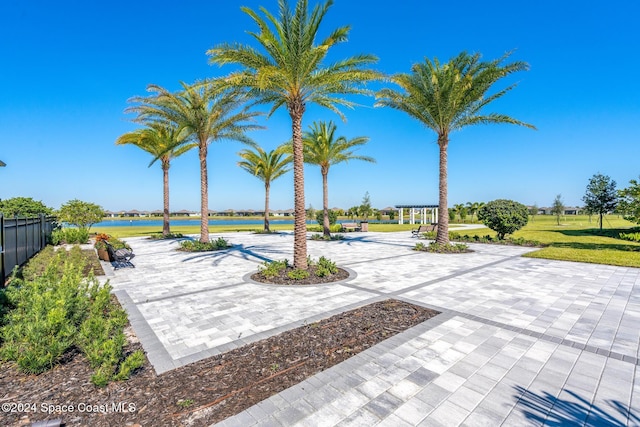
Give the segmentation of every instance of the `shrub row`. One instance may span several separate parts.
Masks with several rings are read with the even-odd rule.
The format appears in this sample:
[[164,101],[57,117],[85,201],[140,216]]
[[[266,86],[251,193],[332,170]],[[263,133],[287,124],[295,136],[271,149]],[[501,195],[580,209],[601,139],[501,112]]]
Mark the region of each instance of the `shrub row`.
[[[111,300],[109,284],[101,286],[91,272],[87,278],[84,273],[86,265],[76,254],[69,255],[64,250],[54,251],[48,248],[32,259],[23,272],[23,278],[14,277],[6,292],[7,304],[10,308],[0,329],[0,358],[15,362],[19,370],[26,373],[41,373],[55,366],[67,352],[78,349],[84,353],[94,370],[91,380],[96,385],[103,386],[112,380],[126,379],[132,371],[143,364],[144,356],[141,350],[125,357],[123,349],[125,342],[123,329],[127,321],[125,312]],[[71,252],[81,253],[79,247],[74,247]]]
[[204,243],[197,240],[185,240],[180,242],[180,246],[179,250],[183,251],[192,252],[201,252],[221,250],[226,249],[232,246],[228,241],[221,237],[211,242]]
[[419,241],[412,250],[418,251],[422,251],[436,253],[464,253],[471,252],[466,244],[460,243],[450,244],[443,244],[435,242],[431,242],[428,246]]
[[640,242],[640,232],[635,232],[637,233],[620,233],[619,236],[620,239],[625,240],[636,242]]
[[[335,263],[322,255],[317,262],[312,260],[310,256],[307,256],[307,263],[310,268],[311,267],[317,277],[323,277],[330,276],[338,272],[338,269]],[[265,278],[270,279],[279,276],[281,272],[291,267],[288,260],[285,259],[281,261],[265,261],[263,265],[259,267],[259,273]],[[286,274],[290,279],[297,280],[302,280],[308,278],[310,274],[309,270],[293,269]]]
[[[534,240],[528,240],[521,237],[517,238],[509,237],[501,240],[495,237],[488,235],[483,236],[473,235],[467,235],[469,234],[462,235],[456,232],[449,232],[449,237],[450,241],[477,243],[485,243],[509,245],[536,247],[543,246],[541,242]],[[426,232],[422,234],[425,239],[433,240],[436,238],[437,232],[433,231],[434,232]]]
[[53,231],[51,237],[51,241],[53,245],[68,244],[84,244],[88,242],[89,238],[89,231],[85,228],[61,228]]

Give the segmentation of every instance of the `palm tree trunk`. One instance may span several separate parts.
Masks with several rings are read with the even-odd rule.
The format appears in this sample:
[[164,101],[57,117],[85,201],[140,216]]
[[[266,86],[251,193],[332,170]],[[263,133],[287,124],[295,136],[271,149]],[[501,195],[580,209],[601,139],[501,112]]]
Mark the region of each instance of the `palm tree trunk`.
[[447,174],[447,159],[448,137],[445,133],[445,135],[439,135],[438,141],[439,149],[439,206],[436,242],[442,244],[448,244],[449,240],[448,225],[449,227],[448,199]]
[[265,183],[265,209],[264,216],[265,214],[264,221],[264,230],[268,232],[270,231],[269,218],[269,199],[270,183],[266,182]]
[[298,269],[307,269],[306,215],[304,191],[304,160],[301,122],[305,108],[303,102],[299,101],[289,104],[289,111],[292,121],[294,185],[294,267]]
[[163,179],[163,230],[162,232],[165,237],[170,234],[169,209],[169,169],[170,165],[168,161],[162,161]]
[[208,183],[207,160],[207,146],[206,141],[200,141],[199,148],[199,152],[201,187],[201,217],[200,242],[205,243],[209,243],[208,216]]
[[323,190],[323,232],[324,236],[330,237],[330,228],[328,208],[328,167],[325,171],[324,167],[322,170]]

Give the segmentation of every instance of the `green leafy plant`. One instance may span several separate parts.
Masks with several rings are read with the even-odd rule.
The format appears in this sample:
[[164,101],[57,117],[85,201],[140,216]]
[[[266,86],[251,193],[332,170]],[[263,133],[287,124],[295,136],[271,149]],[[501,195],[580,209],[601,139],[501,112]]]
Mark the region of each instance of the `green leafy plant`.
[[222,250],[231,247],[228,241],[221,237],[213,241],[207,242],[203,242],[196,240],[185,240],[180,242],[180,246],[179,250],[183,251],[192,252],[202,252]]
[[[338,217],[337,212],[331,209],[328,210],[328,214],[329,222],[330,226],[336,224]],[[316,213],[315,218],[319,225],[321,226],[323,225],[324,217],[324,211],[319,209]]]
[[144,353],[135,352],[125,358],[123,348],[125,344],[123,329],[127,321],[126,313],[112,301],[109,284],[100,285],[91,272],[86,275],[87,260],[78,246],[74,246],[70,251],[58,250],[48,247],[30,261],[23,270],[22,278],[15,277],[6,292],[9,305],[11,309],[7,315],[5,324],[0,327],[0,355],[2,359],[14,361],[20,370],[27,373],[41,373],[53,367],[67,351],[76,348],[81,349],[94,371],[91,380],[96,386],[104,386],[113,380],[126,379],[133,371],[144,363]]
[[271,278],[275,277],[279,275],[281,271],[285,270],[289,265],[287,258],[282,261],[270,261],[272,262],[265,261],[263,265],[258,268],[263,277],[267,278]]
[[6,360],[15,361],[19,369],[26,373],[41,373],[53,367],[67,350],[73,346],[79,323],[86,314],[89,304],[88,295],[99,285],[96,279],[84,280],[81,267],[73,263],[65,263],[60,274],[59,266],[52,262],[41,276],[32,281],[16,280],[8,290],[7,295],[14,309],[7,314],[7,324],[0,329],[3,345],[0,351],[0,357]]
[[290,279],[297,280],[302,280],[308,278],[310,275],[309,271],[301,269],[293,269],[287,273],[287,275]]
[[87,229],[81,228],[61,228],[53,231],[51,236],[51,240],[54,245],[67,244],[84,244],[88,242],[89,238],[89,233]]
[[634,233],[621,233],[619,234],[619,238],[625,240],[637,242],[640,242],[640,233],[638,232]]
[[76,226],[82,229],[90,229],[92,224],[99,222],[104,218],[105,214],[104,210],[99,205],[74,199],[62,205],[58,212],[58,216],[60,220]]
[[428,246],[421,243],[417,243],[413,250],[420,251],[430,252],[435,253],[462,253],[471,252],[466,244],[460,243],[455,243],[443,244],[435,242],[431,242]]
[[159,232],[158,233],[154,233],[150,234],[149,238],[153,240],[164,240],[169,239],[184,238],[183,234],[179,233],[170,233],[166,234],[166,235]]
[[187,408],[193,405],[194,404],[194,400],[190,399],[181,399],[177,401],[177,405],[182,408]]
[[310,239],[316,241],[336,241],[345,239],[344,235],[340,234],[336,234],[328,236],[327,235],[319,234],[314,234],[312,235],[311,235]]
[[315,275],[319,277],[324,277],[332,275],[338,272],[338,269],[335,263],[329,259],[321,256],[317,263]]
[[618,191],[619,201],[618,210],[623,214],[625,219],[632,222],[640,224],[640,180],[634,180],[629,180],[629,187],[622,189]]
[[507,234],[511,234],[523,227],[527,224],[529,211],[526,206],[520,203],[511,200],[499,199],[487,203],[478,210],[478,219],[491,229],[497,233],[498,239],[503,240]]
[[24,216],[30,217],[40,215],[38,214],[53,215],[53,209],[44,205],[41,201],[37,201],[29,197],[15,197],[7,199],[0,200],[0,211],[5,217]]

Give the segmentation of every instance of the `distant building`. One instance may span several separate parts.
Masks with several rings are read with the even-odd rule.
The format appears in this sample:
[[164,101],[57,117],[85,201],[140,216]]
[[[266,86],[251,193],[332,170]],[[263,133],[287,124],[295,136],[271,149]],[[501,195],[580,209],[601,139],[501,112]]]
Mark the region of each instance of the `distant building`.
[[[583,213],[583,208],[577,207],[565,207],[564,211],[563,211],[562,215],[578,215]],[[552,210],[554,209],[551,207],[542,207],[538,209],[538,214],[543,215],[553,215]]]

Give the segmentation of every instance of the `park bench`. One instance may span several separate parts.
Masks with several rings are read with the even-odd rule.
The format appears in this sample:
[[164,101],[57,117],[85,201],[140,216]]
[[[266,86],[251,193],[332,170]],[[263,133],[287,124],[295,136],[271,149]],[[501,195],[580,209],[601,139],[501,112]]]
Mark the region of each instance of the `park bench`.
[[129,266],[135,268],[135,265],[131,264],[131,260],[135,255],[132,250],[127,248],[115,249],[112,245],[107,242],[107,250],[115,270],[124,266]]
[[341,224],[342,228],[342,231],[345,232],[349,231],[351,229],[354,231],[359,231],[361,230],[361,226],[355,222],[351,222],[353,223],[343,223]]
[[421,233],[436,231],[437,227],[437,223],[422,225],[421,225],[416,229],[411,230],[412,236],[413,237],[419,237]]

